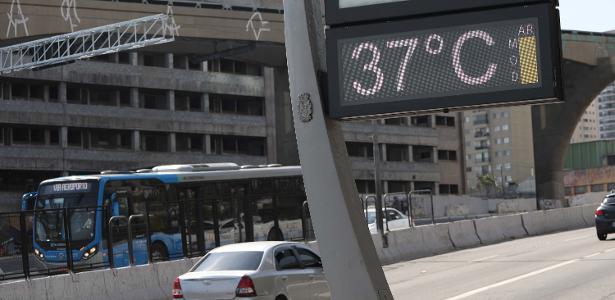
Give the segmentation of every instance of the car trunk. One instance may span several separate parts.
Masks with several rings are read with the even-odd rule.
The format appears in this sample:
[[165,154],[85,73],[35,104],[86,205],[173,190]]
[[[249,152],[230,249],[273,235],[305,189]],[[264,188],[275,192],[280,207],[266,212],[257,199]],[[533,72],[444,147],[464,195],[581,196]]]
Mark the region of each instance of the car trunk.
[[185,300],[228,299],[234,299],[237,286],[242,276],[250,273],[250,271],[208,271],[206,272],[192,272],[184,274],[180,278],[180,283]]

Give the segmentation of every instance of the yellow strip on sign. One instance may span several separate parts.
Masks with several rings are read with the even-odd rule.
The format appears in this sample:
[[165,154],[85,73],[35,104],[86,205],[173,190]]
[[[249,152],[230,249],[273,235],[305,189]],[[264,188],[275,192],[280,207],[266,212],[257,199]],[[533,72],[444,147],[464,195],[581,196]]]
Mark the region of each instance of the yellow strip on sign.
[[520,40],[519,49],[521,69],[521,84],[534,84],[539,82],[538,74],[536,43],[536,37],[521,37]]

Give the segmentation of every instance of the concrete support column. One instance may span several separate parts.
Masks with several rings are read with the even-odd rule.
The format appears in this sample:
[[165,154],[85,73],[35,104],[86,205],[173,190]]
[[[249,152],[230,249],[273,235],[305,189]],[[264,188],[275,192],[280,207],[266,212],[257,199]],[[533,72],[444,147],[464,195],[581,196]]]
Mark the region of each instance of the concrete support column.
[[204,136],[204,141],[205,153],[208,154],[212,154],[211,143],[211,135],[207,134],[205,135]]
[[414,161],[413,154],[413,147],[412,145],[408,145],[408,160],[409,162],[413,162]]
[[50,129],[49,131],[48,129],[44,131],[44,141],[45,145],[50,145],[51,140]]
[[58,101],[61,103],[67,103],[67,83],[65,82],[60,82],[58,85]]
[[206,60],[202,62],[201,65],[201,70],[204,72],[208,72],[208,61]]
[[139,56],[137,52],[130,52],[129,55],[129,59],[130,65],[136,66],[139,65]]
[[433,155],[433,161],[434,163],[438,163],[439,159],[438,161],[438,149],[437,147],[433,147],[432,154],[433,152],[432,157]]
[[168,92],[167,90],[167,95],[168,107],[170,111],[175,111],[175,91],[173,90],[169,90]]
[[136,130],[132,132],[132,147],[133,151],[140,151],[141,148],[140,143],[140,131]]
[[120,107],[121,105],[121,94],[119,90],[116,90],[113,95],[114,99],[115,106]]
[[172,153],[176,152],[176,133],[169,133],[168,140],[169,145],[168,143],[169,152],[173,152]]
[[201,105],[203,112],[208,113],[209,113],[209,95],[208,93],[205,93],[201,94]]
[[120,53],[116,52],[109,55],[111,55],[111,62],[116,63],[116,64],[119,63],[120,59],[119,58],[119,54]]
[[432,128],[436,128],[436,117],[435,115],[431,115],[429,116],[430,126]]
[[438,181],[434,182],[434,188],[433,195],[438,195],[440,194],[439,190],[439,186],[440,182],[436,182]]
[[138,88],[132,87],[130,89],[130,106],[136,108],[140,107],[139,106],[139,92]]
[[165,64],[167,68],[172,69],[174,68],[174,60],[173,53],[166,53],[165,56]]
[[50,89],[49,85],[45,84],[43,87],[43,101],[45,102],[49,102],[50,96]]
[[411,181],[410,184],[410,190],[412,191],[416,190],[415,189],[414,181]]
[[381,155],[381,162],[386,162],[387,160],[387,144],[382,143],[381,145],[380,143]]
[[64,126],[60,128],[60,135],[59,140],[60,138],[60,144],[62,148],[67,148],[68,146],[68,127]]
[[[383,195],[388,193],[389,191],[389,182],[384,180],[381,181],[383,188]],[[384,198],[383,201],[384,203]]]

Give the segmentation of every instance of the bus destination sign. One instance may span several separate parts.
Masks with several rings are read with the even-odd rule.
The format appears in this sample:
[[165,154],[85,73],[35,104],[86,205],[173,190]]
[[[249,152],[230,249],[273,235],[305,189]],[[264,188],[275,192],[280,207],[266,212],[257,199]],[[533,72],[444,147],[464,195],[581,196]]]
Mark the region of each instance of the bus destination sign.
[[[522,102],[546,102],[560,99],[559,68],[559,47],[552,47],[554,31],[560,27],[550,22],[557,16],[552,5],[542,4],[518,8],[510,8],[439,17],[332,29],[327,33],[328,62],[337,62],[329,69],[329,115],[333,118],[348,118],[377,116],[451,108],[462,108]],[[443,26],[432,26],[437,23]]]

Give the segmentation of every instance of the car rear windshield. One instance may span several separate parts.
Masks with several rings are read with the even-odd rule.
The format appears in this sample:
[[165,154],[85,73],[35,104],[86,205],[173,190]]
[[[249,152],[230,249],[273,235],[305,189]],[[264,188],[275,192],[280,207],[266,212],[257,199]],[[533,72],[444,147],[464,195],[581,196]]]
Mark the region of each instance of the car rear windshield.
[[225,252],[209,253],[205,258],[192,272],[209,271],[223,271],[246,270],[256,270],[260,264],[264,252],[256,251],[245,251],[241,252]]
[[603,204],[614,205],[615,205],[615,197],[611,196],[604,198]]

